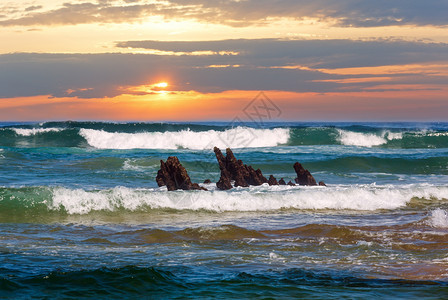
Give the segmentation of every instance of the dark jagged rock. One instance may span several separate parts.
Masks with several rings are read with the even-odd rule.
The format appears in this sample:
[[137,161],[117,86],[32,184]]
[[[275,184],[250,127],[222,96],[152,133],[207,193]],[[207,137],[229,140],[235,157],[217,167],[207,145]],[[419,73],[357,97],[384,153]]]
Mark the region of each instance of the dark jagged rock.
[[216,147],[214,147],[214,149],[215,155],[218,161],[219,166],[221,173],[220,179],[219,180],[216,184],[219,190],[227,190],[232,188],[231,181],[231,177],[229,172],[226,168],[226,157],[224,157],[220,149]]
[[284,179],[282,178],[281,178],[278,183],[280,185],[286,185],[286,183]]
[[214,147],[214,151],[216,158],[217,158],[220,170],[222,170],[226,169],[226,159],[223,155],[221,151],[218,147]]
[[252,166],[249,165],[248,167],[247,165],[248,177],[245,178],[246,182],[250,185],[258,186],[268,182],[268,180],[263,176],[261,171],[260,169],[254,170]]
[[294,181],[300,185],[311,186],[315,186],[317,185],[316,181],[309,171],[304,168],[300,163],[296,162],[294,165],[294,169],[297,175],[297,179],[296,177]]
[[205,179],[203,183],[206,184],[210,184],[211,182],[211,180],[210,179],[206,179],[206,181]]
[[245,166],[241,160],[237,160],[233,154],[233,153],[230,148],[226,148],[226,168],[229,172],[231,181],[232,180],[234,180],[234,186],[248,187],[249,185],[246,179],[247,178],[249,177],[249,171],[246,166]]
[[322,181],[321,181],[317,184],[320,186],[326,186],[326,184]]
[[270,175],[268,182],[268,183],[270,186],[275,185],[279,185],[279,184],[276,179],[273,175]]
[[241,160],[237,160],[234,155],[230,148],[226,148],[226,156],[224,156],[219,148],[214,147],[214,151],[221,171],[221,175],[218,188],[223,189],[228,189],[230,184],[226,181],[234,181],[234,186],[248,187],[250,185],[260,185],[269,181],[263,176],[261,169],[256,170],[251,166],[245,165]]
[[173,191],[178,189],[187,190],[207,190],[196,183],[192,183],[190,178],[186,170],[179,161],[177,157],[173,156],[167,158],[166,162],[161,161],[161,167],[157,174],[156,181],[159,187],[163,186],[167,186],[168,191]]
[[221,190],[228,190],[232,188],[229,171],[225,170],[222,170],[221,172],[221,176],[219,180],[216,184],[217,188]]
[[290,186],[294,186],[297,184],[295,184],[290,181],[286,184]]

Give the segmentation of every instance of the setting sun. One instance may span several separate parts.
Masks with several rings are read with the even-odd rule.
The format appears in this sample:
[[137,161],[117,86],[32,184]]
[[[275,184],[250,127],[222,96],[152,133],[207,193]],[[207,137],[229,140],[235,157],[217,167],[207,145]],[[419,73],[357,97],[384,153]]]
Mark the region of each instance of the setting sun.
[[162,82],[154,84],[154,87],[160,88],[164,88],[168,87],[168,83],[166,82]]

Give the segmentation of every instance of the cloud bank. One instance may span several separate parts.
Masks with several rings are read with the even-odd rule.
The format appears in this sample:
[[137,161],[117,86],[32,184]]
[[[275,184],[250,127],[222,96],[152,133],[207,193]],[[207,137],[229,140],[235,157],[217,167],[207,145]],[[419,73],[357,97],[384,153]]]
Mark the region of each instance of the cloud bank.
[[[165,55],[143,54],[42,54],[28,53],[6,54],[0,55],[0,98],[7,98],[44,95],[90,98],[112,97],[128,93],[146,93],[142,91],[136,92],[133,87],[151,84],[162,81],[168,81],[172,91],[196,91],[201,93],[218,92],[229,90],[275,90],[297,92],[311,92],[318,93],[383,90],[392,89],[411,89],[417,86],[434,89],[448,84],[448,45],[398,41],[382,41],[316,40],[242,39],[235,40],[189,42],[135,41],[119,42],[117,46],[189,53],[200,51],[209,51],[211,55]],[[347,74],[337,72],[337,68],[354,68],[424,64],[438,64],[443,70],[434,71],[422,69],[406,71],[381,73]],[[232,51],[236,54],[221,54],[223,51]]]
[[[448,25],[448,20],[446,16],[448,9],[448,1],[442,0],[433,0],[426,2],[419,0],[382,0],[370,1],[348,0],[241,0],[237,1],[219,0],[214,1],[200,0],[168,0],[164,1],[124,0],[100,0],[96,1],[86,1],[78,3],[65,3],[55,8],[49,8],[39,5],[28,6],[19,14],[14,14],[10,17],[0,21],[0,26],[38,26],[87,24],[96,23],[130,23],[141,22],[152,16],[158,16],[169,19],[192,20],[202,22],[224,24],[229,26],[240,27],[265,24],[280,18],[300,20],[311,18],[327,22],[336,26],[349,27],[366,27],[408,25],[429,26],[439,26],[444,27]],[[8,16],[12,8],[6,7],[0,7],[0,15]]]

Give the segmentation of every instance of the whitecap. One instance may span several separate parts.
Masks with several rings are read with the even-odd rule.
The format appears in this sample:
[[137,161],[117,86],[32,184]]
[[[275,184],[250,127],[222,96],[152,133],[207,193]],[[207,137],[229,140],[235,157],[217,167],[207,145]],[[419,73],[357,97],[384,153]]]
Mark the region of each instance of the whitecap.
[[290,130],[285,128],[263,129],[257,129],[245,127],[238,127],[222,131],[211,130],[199,132],[192,131],[188,129],[174,132],[151,132],[131,133],[109,132],[101,130],[85,129],[81,129],[80,133],[87,141],[90,146],[100,149],[175,149],[184,148],[198,150],[211,149],[215,146],[222,148],[230,147],[233,148],[272,147],[287,143],[290,135]]

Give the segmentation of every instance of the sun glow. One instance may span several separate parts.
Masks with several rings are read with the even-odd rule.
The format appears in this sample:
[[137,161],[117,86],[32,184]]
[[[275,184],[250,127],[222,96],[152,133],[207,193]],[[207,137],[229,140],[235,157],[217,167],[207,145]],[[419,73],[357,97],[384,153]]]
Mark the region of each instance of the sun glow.
[[159,88],[164,88],[168,87],[168,83],[166,82],[160,82],[155,84],[152,86]]

